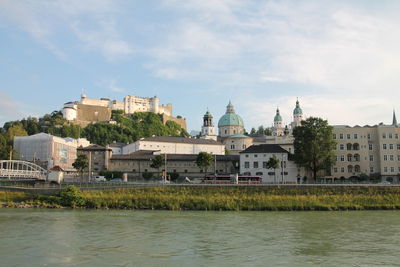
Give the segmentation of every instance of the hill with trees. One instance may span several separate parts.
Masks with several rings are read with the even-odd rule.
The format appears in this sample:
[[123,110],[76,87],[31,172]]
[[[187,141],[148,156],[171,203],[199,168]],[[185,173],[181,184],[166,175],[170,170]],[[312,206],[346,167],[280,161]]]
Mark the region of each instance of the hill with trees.
[[[101,122],[89,124],[85,128],[67,121],[63,118],[61,112],[55,111],[50,114],[47,114],[40,118],[30,117],[15,121],[6,122],[0,130],[0,159],[8,159],[13,146],[13,142],[14,136],[26,136],[44,132],[55,136],[77,138],[81,137],[86,138],[92,143],[105,146],[115,141],[118,142],[131,143],[141,138],[156,136],[179,136],[186,137],[190,135],[182,128],[178,124],[172,121],[168,121],[164,125],[160,115],[149,112],[137,113],[126,115],[121,111],[113,111],[112,116],[112,120],[116,123]],[[14,158],[18,157],[13,151]]]

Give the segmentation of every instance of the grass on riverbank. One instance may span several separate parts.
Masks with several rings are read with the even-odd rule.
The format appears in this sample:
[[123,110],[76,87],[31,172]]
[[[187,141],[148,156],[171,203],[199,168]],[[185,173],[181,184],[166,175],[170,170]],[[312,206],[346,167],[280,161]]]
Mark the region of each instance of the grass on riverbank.
[[267,210],[271,211],[312,210],[357,210],[400,209],[400,187],[364,187],[360,186],[342,187],[261,187],[216,187],[163,187],[120,189],[98,191],[80,191],[75,188],[70,188],[56,195],[33,195],[21,193],[0,192],[0,201],[5,206],[13,206],[9,203],[22,203],[45,207],[73,207],[103,209],[146,209],[169,210],[229,210],[234,211],[238,210],[261,211]]

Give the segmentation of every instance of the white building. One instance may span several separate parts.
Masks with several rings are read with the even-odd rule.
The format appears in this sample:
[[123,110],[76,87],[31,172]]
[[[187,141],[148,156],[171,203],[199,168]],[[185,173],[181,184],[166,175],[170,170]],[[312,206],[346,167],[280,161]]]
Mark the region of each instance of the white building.
[[150,137],[148,138],[144,138],[139,140],[134,143],[126,145],[123,149],[123,154],[128,154],[139,151],[147,150],[154,151],[158,151],[163,154],[165,153],[170,154],[197,154],[200,152],[204,152],[211,153],[215,155],[225,155],[225,148],[223,144],[213,140],[207,139],[184,138],[182,137]]
[[75,160],[77,156],[77,148],[81,146],[86,146],[91,145],[89,141],[85,139],[61,138],[44,133],[40,133],[30,136],[18,136],[14,137],[14,148],[18,153],[20,159],[34,162],[35,161],[39,162],[46,166],[49,169],[58,166],[68,171],[73,169],[72,164]]
[[78,105],[99,106],[97,107],[109,108],[112,110],[123,110],[125,114],[131,114],[137,112],[152,112],[158,114],[164,114],[168,116],[172,116],[172,104],[162,105],[161,106],[158,96],[150,97],[141,97],[129,95],[125,97],[123,101],[110,100],[109,98],[103,98],[99,99],[87,98],[87,96],[82,93],[80,101],[66,103],[62,109],[63,117],[67,120],[71,121],[79,119],[78,116]]
[[[299,183],[304,175],[304,171],[300,168],[291,160],[289,158],[290,153],[279,145],[271,144],[263,144],[261,145],[254,145],[239,153],[240,155],[240,172],[242,175],[261,176],[263,183]],[[276,169],[267,169],[267,163],[274,155],[280,162],[280,167]]]

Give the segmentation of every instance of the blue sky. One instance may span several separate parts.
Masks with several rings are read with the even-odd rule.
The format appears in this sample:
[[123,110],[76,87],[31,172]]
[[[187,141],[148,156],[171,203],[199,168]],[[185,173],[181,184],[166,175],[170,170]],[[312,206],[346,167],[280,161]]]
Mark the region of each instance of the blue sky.
[[89,97],[98,98],[105,97],[122,100],[125,95],[159,96],[162,104],[173,103],[175,114],[187,118],[189,130],[200,130],[202,117],[208,108],[215,118],[215,124],[224,113],[227,103],[231,100],[238,114],[242,116],[247,130],[260,125],[271,126],[277,105],[281,110],[285,123],[290,123],[295,102],[298,96],[306,116],[317,116],[327,119],[332,124],[364,125],[391,122],[392,110],[396,109],[400,116],[400,1],[313,1],[171,0],[136,1],[120,0],[19,0],[0,0],[0,123],[29,116],[39,116],[62,108],[63,103],[79,99],[82,89]]

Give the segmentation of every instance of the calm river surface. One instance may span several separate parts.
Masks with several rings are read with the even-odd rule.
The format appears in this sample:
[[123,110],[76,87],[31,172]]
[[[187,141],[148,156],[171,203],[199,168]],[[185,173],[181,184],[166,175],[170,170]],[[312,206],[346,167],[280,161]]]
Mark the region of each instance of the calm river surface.
[[182,212],[160,211],[89,211],[30,209],[0,209],[0,266],[171,266],[400,266],[400,212],[394,211],[343,212]]

